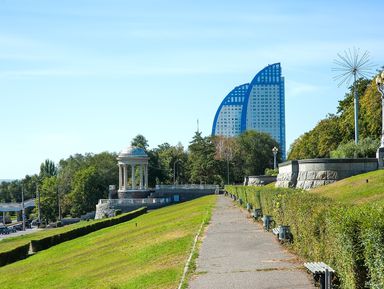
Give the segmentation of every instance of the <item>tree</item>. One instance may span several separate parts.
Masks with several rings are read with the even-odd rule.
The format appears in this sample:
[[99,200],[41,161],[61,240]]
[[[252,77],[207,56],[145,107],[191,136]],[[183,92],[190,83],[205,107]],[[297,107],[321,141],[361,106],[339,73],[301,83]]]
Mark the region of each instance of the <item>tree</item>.
[[143,135],[139,134],[131,141],[131,145],[136,147],[143,148],[146,152],[148,147],[149,147],[147,139],[146,139]]
[[234,181],[233,159],[236,146],[236,138],[221,136],[214,136],[213,140],[216,150],[215,158],[219,161],[220,173],[223,179],[225,179],[227,184],[229,184],[230,180]]
[[42,184],[40,191],[40,200],[41,214],[41,218],[47,222],[58,220],[57,219],[59,212],[58,207],[59,203],[58,196],[57,183],[57,179],[56,175],[51,177],[47,177],[43,179]]
[[[243,178],[244,176],[259,175],[263,174],[266,168],[273,168],[273,161],[274,157],[272,151],[272,147],[279,147],[278,143],[267,133],[250,130],[239,135],[236,139],[236,147],[234,159],[237,172],[237,181],[240,182],[239,177]],[[278,161],[282,159],[280,150],[277,156]]]
[[40,166],[40,174],[39,174],[41,178],[49,177],[58,175],[57,174],[57,168],[54,162],[48,159],[46,159]]
[[[354,139],[354,104],[353,85],[345,95],[343,100],[339,101],[336,115],[329,115],[318,123],[311,131],[305,133],[294,141],[289,149],[288,159],[322,158],[331,156],[331,151],[335,151],[339,146],[346,145],[340,149],[345,150],[350,150],[357,151],[356,147],[348,143]],[[359,99],[359,135],[360,139],[369,138],[372,140],[380,138],[381,132],[381,98],[375,87],[374,79],[370,80],[364,79],[359,79],[356,84],[357,85],[358,95],[362,95]],[[344,153],[339,153],[333,152],[333,158],[337,155],[344,155]]]
[[80,216],[80,215],[90,211],[94,211],[99,199],[106,198],[107,194],[102,183],[101,184],[100,176],[94,166],[90,166],[81,169],[75,173],[72,192],[71,192],[69,197],[72,206],[70,211],[72,216]]
[[195,183],[206,183],[223,184],[223,179],[218,172],[218,162],[215,158],[216,151],[215,146],[212,140],[212,137],[202,137],[201,132],[196,132],[194,137],[189,146],[189,154],[188,159],[190,171],[190,182]]

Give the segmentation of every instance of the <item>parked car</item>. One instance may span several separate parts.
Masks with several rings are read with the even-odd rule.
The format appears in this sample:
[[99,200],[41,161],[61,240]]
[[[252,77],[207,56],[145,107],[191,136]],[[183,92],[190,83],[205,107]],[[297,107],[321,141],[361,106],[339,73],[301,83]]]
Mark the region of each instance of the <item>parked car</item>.
[[10,232],[10,231],[6,226],[2,225],[0,227],[0,234],[4,234],[2,235],[6,234],[9,234]]

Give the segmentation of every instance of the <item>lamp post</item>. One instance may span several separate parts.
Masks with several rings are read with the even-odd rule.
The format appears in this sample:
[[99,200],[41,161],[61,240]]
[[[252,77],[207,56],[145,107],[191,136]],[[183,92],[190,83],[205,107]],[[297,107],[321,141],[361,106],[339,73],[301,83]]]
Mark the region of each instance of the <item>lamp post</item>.
[[380,169],[384,167],[384,71],[382,71],[376,78],[376,85],[378,90],[381,95],[382,107],[382,127],[381,142],[380,146],[377,151],[377,155],[376,153]]
[[22,184],[22,194],[21,192],[22,201],[21,206],[22,204],[22,230],[24,231],[26,230],[25,217],[25,213],[24,198],[24,187]]
[[176,166],[177,162],[180,162],[182,160],[178,159],[174,162],[173,170],[174,176],[174,185],[176,185]]
[[276,170],[277,166],[277,157],[278,149],[277,147],[273,147],[272,150],[274,157],[274,170]]

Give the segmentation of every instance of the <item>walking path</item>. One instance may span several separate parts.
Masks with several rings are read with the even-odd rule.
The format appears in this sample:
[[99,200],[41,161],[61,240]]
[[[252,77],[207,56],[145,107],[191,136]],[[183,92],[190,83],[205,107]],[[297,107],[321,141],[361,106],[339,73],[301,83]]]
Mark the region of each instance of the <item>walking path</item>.
[[315,288],[310,280],[311,276],[302,269],[302,263],[298,262],[296,257],[285,250],[271,233],[264,232],[261,226],[253,222],[244,211],[234,205],[230,199],[224,196],[220,196],[202,244],[197,262],[196,274],[189,282],[189,289],[275,289],[279,288],[290,289],[310,289]]

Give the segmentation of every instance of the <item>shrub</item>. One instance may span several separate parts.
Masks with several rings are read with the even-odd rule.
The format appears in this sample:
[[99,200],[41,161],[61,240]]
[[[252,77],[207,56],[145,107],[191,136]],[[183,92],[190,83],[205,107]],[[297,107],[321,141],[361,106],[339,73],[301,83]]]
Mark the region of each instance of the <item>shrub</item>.
[[330,152],[331,158],[352,158],[356,157],[360,158],[375,157],[377,148],[380,146],[380,140],[368,137],[363,139],[357,144],[353,141],[343,144],[339,145],[336,150]]
[[86,225],[82,227],[75,228],[72,230],[58,234],[49,236],[41,239],[31,241],[32,252],[37,252],[51,247],[60,243],[74,239],[104,228],[128,221],[141,215],[147,212],[147,208],[144,207],[137,210],[111,218],[102,220],[97,222]]
[[296,253],[310,261],[322,261],[328,264],[336,270],[341,288],[350,289],[359,289],[368,286],[375,289],[384,288],[384,207],[380,205],[348,206],[340,204],[328,198],[320,197],[305,191],[277,188],[232,186],[225,186],[226,191],[239,197],[262,209],[264,215],[272,215],[277,225],[290,225],[293,238],[293,242],[290,246]]
[[8,251],[2,252],[0,254],[0,267],[17,261],[20,260],[27,258],[29,252],[30,244],[28,243],[12,249]]

